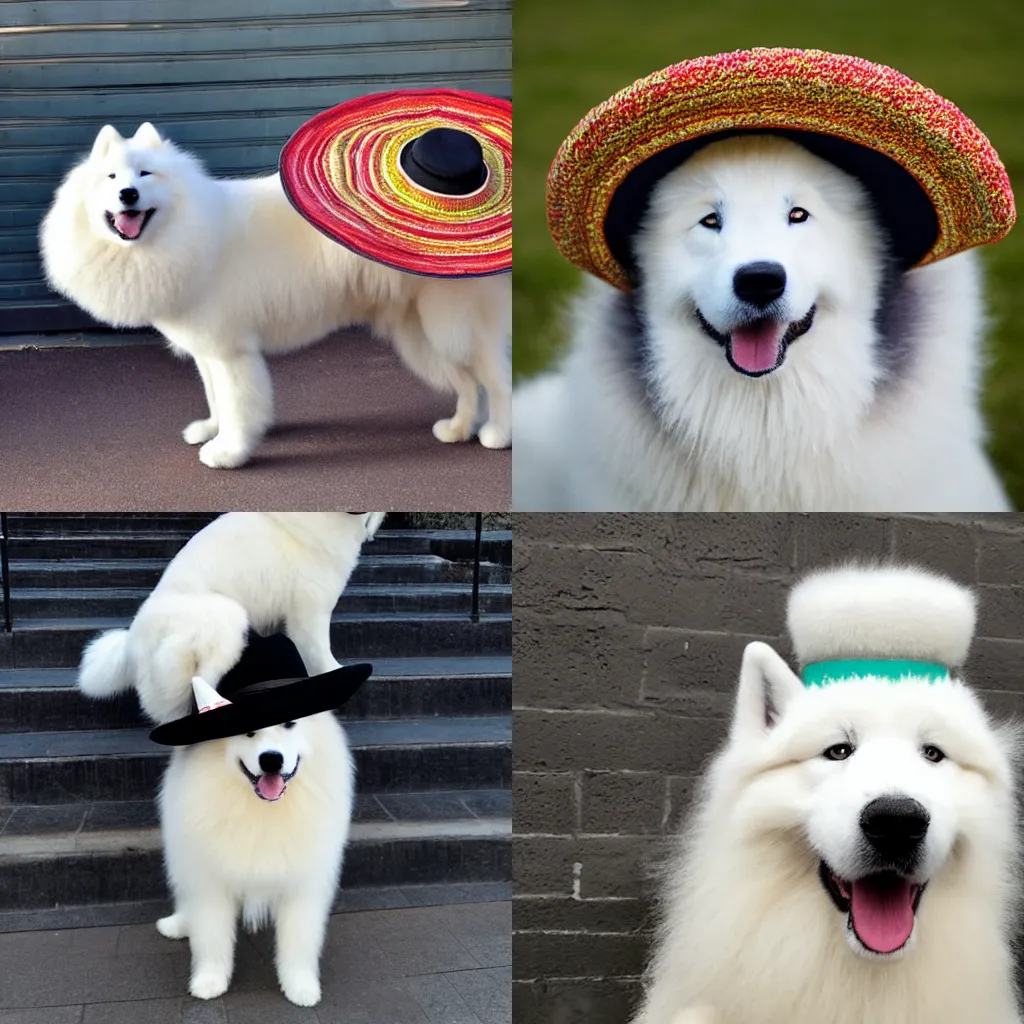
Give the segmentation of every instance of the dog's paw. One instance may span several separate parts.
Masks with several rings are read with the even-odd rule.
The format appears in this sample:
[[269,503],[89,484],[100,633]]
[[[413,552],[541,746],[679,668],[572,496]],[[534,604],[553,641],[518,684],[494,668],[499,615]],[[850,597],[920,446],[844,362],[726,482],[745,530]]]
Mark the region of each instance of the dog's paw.
[[160,934],[169,939],[182,939],[187,937],[187,932],[184,914],[177,913],[161,919],[156,922],[156,927]]
[[212,419],[205,419],[192,421],[183,429],[182,436],[185,442],[190,445],[203,444],[216,436],[218,432],[218,423]]
[[219,436],[205,443],[200,449],[199,454],[200,461],[207,466],[213,468],[236,468],[244,464],[248,460],[249,454],[247,448],[226,444]]
[[281,988],[286,998],[294,1004],[306,1007],[316,1005],[321,999],[321,987],[317,975],[312,972],[293,972],[280,978]]
[[481,427],[478,435],[481,445],[489,449],[503,449],[511,446],[511,430],[506,427],[502,427],[494,422],[488,421]]
[[456,417],[449,419],[443,419],[435,422],[432,429],[433,435],[440,441],[447,443],[462,442],[468,440],[472,435],[471,426],[461,421]]
[[190,992],[195,998],[207,1000],[216,998],[222,995],[227,991],[230,979],[228,973],[223,970],[214,968],[212,969],[202,969],[193,974],[190,985]]

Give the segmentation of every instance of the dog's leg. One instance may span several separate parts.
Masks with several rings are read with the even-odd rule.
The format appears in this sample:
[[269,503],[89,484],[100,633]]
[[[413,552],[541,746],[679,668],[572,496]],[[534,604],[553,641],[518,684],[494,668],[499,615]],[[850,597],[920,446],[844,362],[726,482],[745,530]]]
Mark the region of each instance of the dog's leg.
[[233,970],[238,907],[226,894],[207,889],[194,895],[183,914],[188,920],[192,962],[190,992],[195,998],[212,999],[222,995],[228,988]]
[[309,674],[315,675],[331,671],[340,667],[332,652],[330,642],[330,621],[333,608],[313,607],[303,606],[290,615],[285,625],[287,636],[293,641]]
[[479,440],[483,446],[492,449],[506,448],[510,445],[512,428],[511,411],[511,385],[503,356],[504,342],[500,337],[496,347],[490,339],[484,339],[483,343],[475,346],[473,357],[473,365],[476,376],[486,391],[488,403],[488,418],[479,431]]
[[272,384],[264,356],[256,350],[237,354],[224,359],[210,359],[208,363],[219,421],[219,431],[216,437],[204,444],[200,450],[199,457],[204,464],[213,468],[235,468],[245,463],[273,420]]
[[449,363],[444,369],[445,376],[457,395],[455,414],[450,418],[436,421],[433,426],[433,434],[439,440],[446,443],[466,441],[473,435],[478,413],[479,386],[475,377],[464,367]]
[[160,919],[156,923],[157,929],[164,937],[175,940],[185,939],[188,935],[187,922],[184,914],[180,912],[176,912],[171,915]]
[[319,963],[331,899],[320,891],[300,891],[290,894],[281,900],[276,911],[276,961],[279,983],[286,998],[297,1006],[312,1006],[319,1002],[321,995],[319,976]]
[[195,362],[202,380],[209,412],[209,418],[194,421],[188,424],[183,432],[183,438],[187,444],[192,445],[201,444],[215,437],[218,432],[218,419],[214,388],[207,360],[196,357]]

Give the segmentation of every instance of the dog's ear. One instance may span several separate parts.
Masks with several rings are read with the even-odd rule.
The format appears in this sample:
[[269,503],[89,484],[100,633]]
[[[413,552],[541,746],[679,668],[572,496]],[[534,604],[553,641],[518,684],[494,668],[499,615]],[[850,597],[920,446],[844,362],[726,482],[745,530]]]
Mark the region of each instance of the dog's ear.
[[745,649],[742,661],[739,684],[731,730],[733,739],[761,736],[776,723],[792,700],[804,691],[803,683],[774,649],[763,642],[751,642]]
[[103,158],[107,155],[112,144],[116,142],[123,141],[122,137],[115,127],[108,124],[103,127],[96,136],[90,155],[92,159]]
[[132,141],[136,146],[146,148],[155,148],[160,146],[163,141],[156,128],[149,122],[144,122],[137,130],[133,137]]

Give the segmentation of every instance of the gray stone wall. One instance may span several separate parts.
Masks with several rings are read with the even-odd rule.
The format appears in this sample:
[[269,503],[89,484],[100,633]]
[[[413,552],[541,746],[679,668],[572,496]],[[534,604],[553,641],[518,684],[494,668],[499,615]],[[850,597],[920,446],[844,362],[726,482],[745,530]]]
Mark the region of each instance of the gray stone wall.
[[626,1024],[648,951],[651,921],[651,871],[686,812],[697,775],[724,735],[743,647],[750,639],[767,639],[789,656],[783,635],[786,589],[802,571],[852,556],[894,558],[930,566],[978,587],[981,618],[966,675],[998,714],[1024,712],[1024,516],[997,515],[970,517],[807,515],[514,514],[514,1009],[516,1024]]

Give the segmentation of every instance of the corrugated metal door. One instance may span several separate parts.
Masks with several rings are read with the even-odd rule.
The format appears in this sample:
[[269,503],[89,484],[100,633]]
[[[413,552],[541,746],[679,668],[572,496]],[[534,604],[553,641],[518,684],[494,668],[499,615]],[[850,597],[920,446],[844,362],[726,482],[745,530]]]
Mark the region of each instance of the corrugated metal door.
[[39,264],[36,239],[38,224],[63,173],[87,150],[100,126],[109,122],[128,135],[145,119],[202,157],[215,175],[248,175],[273,171],[282,144],[297,126],[316,112],[354,96],[404,86],[446,85],[511,97],[511,0],[65,0],[7,1],[0,3],[0,333],[66,330],[92,326],[91,318],[47,291]]

